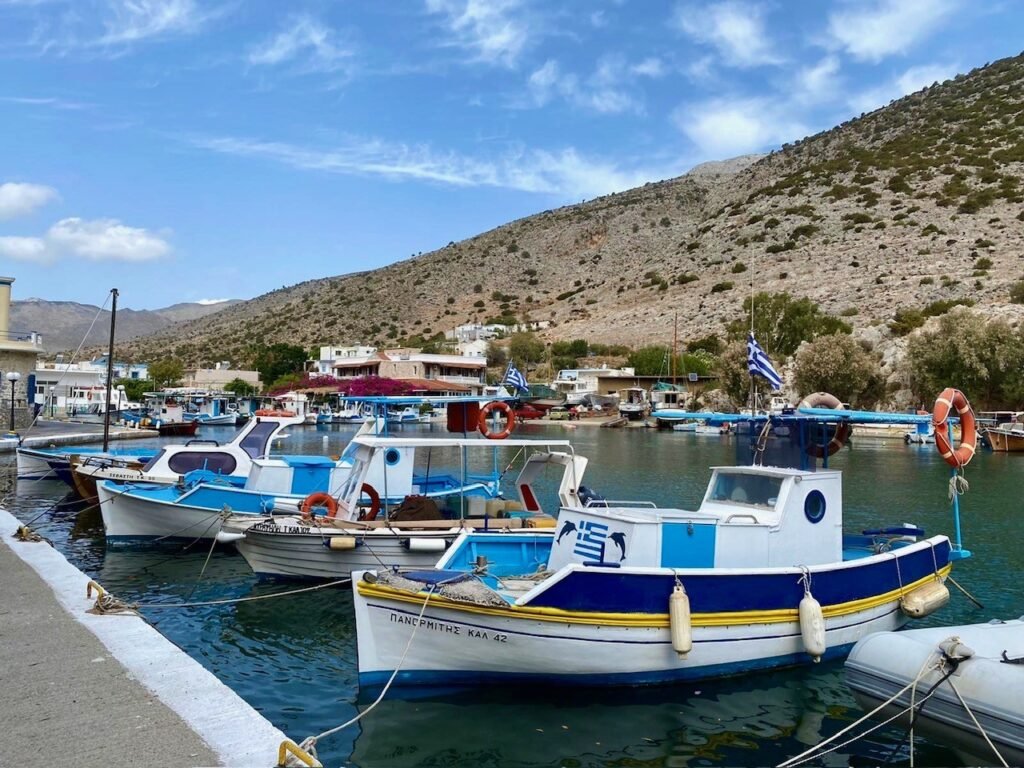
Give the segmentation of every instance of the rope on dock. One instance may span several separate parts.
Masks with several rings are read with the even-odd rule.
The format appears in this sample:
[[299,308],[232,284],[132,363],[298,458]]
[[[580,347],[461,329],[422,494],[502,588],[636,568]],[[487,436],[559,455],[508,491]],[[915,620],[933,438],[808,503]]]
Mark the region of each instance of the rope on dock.
[[315,591],[352,582],[351,577],[345,578],[311,586],[261,595],[205,601],[174,603],[126,603],[114,597],[95,581],[89,581],[87,588],[87,597],[91,597],[92,589],[97,590],[97,600],[91,611],[99,614],[136,613],[142,609],[152,610],[158,609],[206,607],[257,601]]
[[[365,710],[340,725],[303,740],[297,749],[302,755],[296,753],[294,742],[288,741],[282,743],[278,753],[282,757],[287,750],[306,765],[310,766],[319,764],[316,751],[316,745],[318,741],[340,731],[356,723],[373,710],[384,698],[403,666],[426,609],[437,585],[432,584],[428,589],[422,606],[401,657],[399,661],[380,694]],[[312,758],[315,762],[306,762],[305,758]],[[279,768],[282,768],[286,763],[279,763]]]

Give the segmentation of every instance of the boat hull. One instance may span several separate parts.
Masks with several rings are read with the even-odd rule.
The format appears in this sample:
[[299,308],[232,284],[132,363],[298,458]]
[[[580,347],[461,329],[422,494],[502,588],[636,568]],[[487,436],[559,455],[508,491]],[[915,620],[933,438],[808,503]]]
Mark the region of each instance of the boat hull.
[[[472,685],[513,679],[590,686],[645,685],[721,677],[753,671],[808,663],[798,620],[768,624],[737,624],[693,629],[693,650],[683,659],[673,650],[668,626],[615,626],[520,618],[495,612],[474,612],[429,605],[419,620],[423,597],[412,603],[389,600],[359,581],[355,582],[360,685],[375,686],[387,681],[401,658],[415,625],[420,628],[396,681],[407,685]],[[857,640],[869,632],[898,629],[907,621],[895,600],[873,608],[826,621],[827,658],[844,656]]]
[[992,429],[986,429],[985,434],[991,446],[993,451],[1004,452],[1024,452],[1024,432],[1015,433],[1008,430]]
[[[311,533],[309,528],[261,522],[248,529],[243,537],[235,545],[255,574],[269,577],[315,579],[336,579],[348,577],[353,570],[384,567],[432,567],[461,532],[458,528],[448,530],[414,533],[379,529],[325,530]],[[327,545],[331,538],[356,538],[354,549],[334,550]],[[431,551],[413,551],[409,546],[410,537],[429,542],[437,548]]]
[[[372,686],[383,682],[399,667],[397,682],[408,685],[477,684],[516,678],[585,686],[640,685],[703,679],[811,662],[804,648],[797,607],[804,593],[799,584],[804,571],[798,568],[721,569],[705,568],[654,569],[600,568],[571,565],[538,582],[525,578],[520,594],[506,591],[516,578],[501,576],[505,597],[478,584],[475,597],[439,595],[427,599],[428,591],[391,584],[389,573],[375,578],[353,573],[360,683]],[[899,605],[903,596],[948,571],[949,541],[944,537],[936,537],[887,553],[812,568],[807,572],[822,605],[827,657],[843,657],[858,640],[873,632],[897,630],[909,620]],[[682,658],[673,650],[669,618],[668,599],[677,578],[684,584],[692,607],[693,650]],[[450,582],[461,570],[427,572],[432,579]],[[406,652],[413,628],[421,628]],[[515,544],[529,548],[528,538]]]

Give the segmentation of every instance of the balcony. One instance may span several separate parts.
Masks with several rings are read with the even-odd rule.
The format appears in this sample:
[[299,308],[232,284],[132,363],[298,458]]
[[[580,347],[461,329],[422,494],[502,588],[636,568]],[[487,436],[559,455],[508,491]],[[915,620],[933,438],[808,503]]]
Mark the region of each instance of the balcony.
[[42,335],[33,331],[0,331],[0,349],[7,351],[20,351],[43,352]]

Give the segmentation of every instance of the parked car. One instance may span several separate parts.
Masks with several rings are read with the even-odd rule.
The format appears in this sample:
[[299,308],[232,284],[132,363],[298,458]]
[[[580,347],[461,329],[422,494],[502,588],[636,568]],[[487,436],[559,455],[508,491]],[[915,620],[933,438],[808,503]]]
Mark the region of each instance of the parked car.
[[547,414],[546,418],[552,420],[569,420],[571,415],[568,409],[563,406],[558,406],[550,409]]
[[528,404],[524,404],[515,410],[516,417],[520,419],[539,419],[544,417],[544,412]]

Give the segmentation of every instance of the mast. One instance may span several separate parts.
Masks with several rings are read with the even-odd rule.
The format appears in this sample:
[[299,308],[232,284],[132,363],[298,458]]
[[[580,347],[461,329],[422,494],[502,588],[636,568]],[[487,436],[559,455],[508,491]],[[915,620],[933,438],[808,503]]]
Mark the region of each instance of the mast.
[[[756,384],[756,378],[753,373],[750,373],[750,401],[749,405],[752,417],[756,412],[757,397]],[[750,335],[753,336],[754,330],[754,287],[753,268],[750,271]]]
[[106,379],[105,410],[102,448],[104,452],[108,451],[110,424],[110,403],[114,363],[114,352],[115,330],[118,289],[111,289],[112,303]]
[[673,389],[676,389],[676,361],[678,346],[678,331],[677,326],[678,314],[677,311],[674,315],[674,329],[672,353],[671,364],[671,374]]

